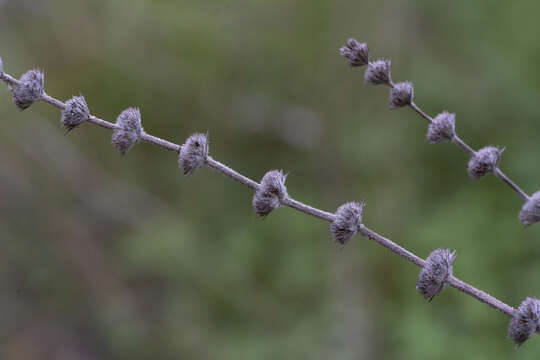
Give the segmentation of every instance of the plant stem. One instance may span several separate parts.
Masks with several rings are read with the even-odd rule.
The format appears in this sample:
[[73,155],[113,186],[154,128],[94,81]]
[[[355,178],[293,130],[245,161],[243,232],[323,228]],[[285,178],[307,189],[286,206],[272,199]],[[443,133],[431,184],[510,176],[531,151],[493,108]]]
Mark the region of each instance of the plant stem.
[[[448,281],[448,284],[505,314],[512,316],[515,310],[510,306],[500,301],[488,294],[452,276]],[[426,262],[423,259],[374,231],[362,224],[359,230],[359,234],[383,246],[401,257],[422,268]],[[238,182],[254,190],[259,189],[260,184],[239,173],[222,163],[208,156],[205,163],[207,166],[216,170]],[[335,215],[331,213],[312,207],[288,196],[281,201],[282,205],[290,207],[313,217],[325,220],[331,223],[335,220]],[[170,151],[179,152],[181,146],[179,145],[143,132],[141,139],[146,142]],[[101,119],[90,114],[89,122],[101,127],[113,130],[117,128],[115,124]],[[44,93],[41,100],[59,109],[63,110],[66,107],[64,103]],[[496,175],[524,196],[527,195],[499,170],[497,168]],[[0,79],[9,85],[16,85],[20,82],[8,74],[0,73]],[[471,154],[475,152],[456,136],[455,142]],[[429,116],[413,103],[411,107],[425,118],[431,121]]]

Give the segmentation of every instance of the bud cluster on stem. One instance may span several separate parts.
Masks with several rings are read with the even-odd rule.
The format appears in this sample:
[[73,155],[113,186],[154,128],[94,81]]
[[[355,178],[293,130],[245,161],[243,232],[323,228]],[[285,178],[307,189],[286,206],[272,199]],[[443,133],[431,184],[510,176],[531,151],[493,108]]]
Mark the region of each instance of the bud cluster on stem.
[[520,220],[524,226],[528,226],[540,221],[540,196],[530,196],[500,170],[499,165],[504,148],[488,146],[476,151],[457,136],[455,128],[455,114],[444,111],[440,113],[433,118],[424,112],[414,101],[414,90],[412,82],[393,83],[391,75],[391,60],[383,59],[370,62],[369,57],[369,49],[367,44],[361,43],[354,39],[349,39],[346,44],[340,50],[340,54],[345,57],[350,67],[359,67],[367,65],[364,75],[365,82],[374,85],[386,85],[390,87],[389,101],[391,110],[408,106],[429,122],[426,137],[431,144],[437,144],[447,141],[453,142],[471,156],[468,164],[467,171],[470,177],[475,180],[480,179],[491,172],[500,179],[525,200],[519,215]]

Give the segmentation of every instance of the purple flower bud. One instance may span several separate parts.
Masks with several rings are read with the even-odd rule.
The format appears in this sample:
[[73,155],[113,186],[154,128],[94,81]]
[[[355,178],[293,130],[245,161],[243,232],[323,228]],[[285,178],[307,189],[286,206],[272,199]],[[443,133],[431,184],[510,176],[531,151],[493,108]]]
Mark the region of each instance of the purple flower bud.
[[260,186],[255,192],[252,203],[255,213],[261,217],[265,217],[271,213],[272,211],[280,206],[282,201],[288,196],[285,184],[287,174],[284,175],[282,170],[271,170],[265,174],[261,181]]
[[3,74],[3,62],[1,56],[0,59],[0,78]]
[[330,227],[331,232],[335,241],[339,242],[341,245],[345,245],[357,232],[359,232],[362,226],[362,220],[363,210],[365,206],[365,201],[360,202],[349,202],[342,205],[336,210],[335,216],[336,216]]
[[74,96],[66,102],[66,107],[62,110],[61,115],[61,122],[65,129],[70,131],[84,122],[88,120],[90,115],[88,107],[85,100],[83,96]]
[[44,92],[44,74],[39,70],[35,69],[27,72],[20,77],[20,84],[14,86],[12,90],[13,94],[13,102],[20,110],[24,110],[36,102],[40,100]]
[[123,155],[141,138],[143,130],[141,123],[141,116],[139,108],[128,108],[119,115],[117,119],[116,125],[118,128],[113,131],[112,139],[112,143],[121,154]]
[[508,334],[516,344],[516,348],[523,344],[527,340],[536,332],[540,332],[540,301],[539,299],[527,297],[515,311],[508,328]]
[[430,302],[444,287],[452,275],[452,265],[456,257],[455,251],[451,252],[447,249],[435,249],[428,257],[425,262],[424,266],[420,272],[416,287],[417,291]]
[[357,67],[362,66],[368,64],[369,60],[369,51],[368,47],[366,43],[360,43],[354,39],[349,39],[346,46],[340,48],[340,54],[346,58],[348,62],[351,67]]
[[368,66],[365,72],[365,83],[370,83],[374,85],[385,84],[389,84],[391,81],[391,75],[390,71],[391,61],[382,59],[384,60],[378,60],[374,62],[368,64]]
[[410,105],[413,100],[414,92],[413,84],[410,82],[403,82],[394,85],[390,90],[390,108],[393,109]]
[[492,146],[488,146],[481,149],[476,152],[471,158],[468,164],[468,172],[471,178],[475,179],[479,179],[489,173],[493,172],[498,165],[500,161],[501,156],[504,150],[500,148]]
[[522,223],[526,226],[528,226],[540,221],[540,191],[535,192],[526,202],[523,206],[520,213],[520,219]]
[[437,115],[430,124],[428,128],[428,131],[426,136],[431,144],[437,144],[446,141],[451,141],[455,135],[455,114],[444,111]]
[[191,175],[206,163],[209,151],[208,136],[207,134],[200,133],[196,133],[191,135],[181,147],[179,155],[179,166],[182,170],[184,175],[188,176]]

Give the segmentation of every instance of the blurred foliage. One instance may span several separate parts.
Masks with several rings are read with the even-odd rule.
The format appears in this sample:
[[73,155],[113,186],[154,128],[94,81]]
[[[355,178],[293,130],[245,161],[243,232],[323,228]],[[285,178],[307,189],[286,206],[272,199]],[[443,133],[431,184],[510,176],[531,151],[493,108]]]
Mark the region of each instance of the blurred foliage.
[[[426,123],[408,109],[387,111],[387,88],[364,86],[362,72],[347,67],[336,51],[351,36],[368,42],[373,56],[392,58],[394,80],[414,80],[417,102],[431,115],[446,109],[457,113],[457,128],[463,138],[477,148],[490,143],[507,147],[500,166],[530,193],[540,184],[537,99],[540,91],[539,1],[381,1],[261,0],[149,1],[0,0],[0,50],[6,72],[18,76],[32,66],[45,69],[47,92],[63,99],[82,92],[93,113],[112,121],[126,106],[141,106],[145,130],[180,143],[193,131],[209,131],[213,156],[256,180],[272,167],[289,171],[288,188],[294,197],[329,211],[352,199],[366,199],[366,224],[423,257],[438,246],[457,249],[456,275],[515,306],[527,296],[539,296],[540,225],[523,230],[516,218],[522,201],[493,176],[474,183],[465,174],[466,155],[450,144],[430,146],[425,139]],[[450,288],[428,304],[414,290],[418,269],[366,239],[357,238],[342,249],[332,243],[327,224],[283,208],[262,222],[252,214],[251,192],[206,168],[190,178],[181,177],[174,155],[141,143],[121,158],[110,145],[110,132],[89,125],[65,135],[59,127],[59,112],[41,103],[22,113],[15,110],[5,85],[0,87],[0,284],[0,355],[1,359],[300,359],[387,359],[438,358],[506,359],[516,354],[505,332],[509,318]],[[534,338],[518,350],[520,359],[533,359],[540,349],[540,339]]]

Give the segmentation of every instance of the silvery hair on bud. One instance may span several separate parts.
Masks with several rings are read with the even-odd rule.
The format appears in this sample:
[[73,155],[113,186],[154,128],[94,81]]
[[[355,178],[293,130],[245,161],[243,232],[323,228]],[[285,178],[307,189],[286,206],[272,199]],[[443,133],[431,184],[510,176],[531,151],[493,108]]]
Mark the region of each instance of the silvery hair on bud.
[[64,128],[70,131],[81,124],[89,119],[90,113],[86,102],[83,96],[75,96],[70,99],[66,101],[66,107],[62,110],[61,115],[61,122]]
[[478,179],[484,176],[489,173],[493,172],[498,165],[502,154],[504,150],[500,148],[492,146],[488,146],[481,149],[476,152],[471,158],[468,164],[468,172],[470,177],[474,179]]
[[520,213],[520,219],[522,223],[526,226],[528,226],[540,221],[540,191],[535,192],[526,202],[523,206]]
[[455,114],[444,111],[437,115],[429,125],[428,130],[426,137],[431,144],[438,144],[445,141],[450,141],[454,138],[455,134]]
[[113,130],[112,142],[118,151],[123,155],[138,141],[140,140],[142,133],[141,116],[139,108],[129,108],[125,110],[118,116],[116,124],[118,128]]
[[535,333],[540,331],[540,301],[539,299],[527,297],[515,311],[508,328],[508,334],[512,340],[516,343],[516,347],[519,347]]
[[200,133],[196,133],[191,135],[181,147],[179,154],[179,166],[182,170],[184,175],[188,176],[192,174],[205,164],[209,153],[208,136],[207,134]]
[[340,54],[346,58],[348,62],[351,67],[357,67],[362,66],[368,64],[369,60],[369,51],[368,47],[366,43],[360,43],[354,39],[349,39],[344,47],[340,48]]
[[430,254],[426,260],[424,266],[420,272],[419,275],[416,287],[417,291],[425,298],[430,301],[442,290],[447,283],[449,278],[452,276],[452,265],[455,260],[456,256],[455,252],[451,252],[447,249],[437,249],[430,253]]
[[0,77],[3,73],[3,62],[1,56],[0,59]]
[[24,110],[36,102],[40,100],[44,92],[44,74],[39,70],[35,69],[27,72],[21,76],[19,84],[14,86],[12,90],[13,94],[13,102],[20,110]]
[[389,84],[391,81],[391,72],[390,74],[391,61],[382,59],[371,63],[369,63],[364,75],[365,83],[369,83],[374,85],[385,84]]
[[362,218],[365,202],[351,202],[343,204],[336,210],[335,219],[331,224],[330,229],[334,239],[342,245],[345,245],[356,233],[360,231],[362,224]]
[[262,179],[259,187],[255,192],[252,203],[255,213],[261,217],[265,217],[281,205],[281,201],[285,199],[288,195],[285,183],[287,176],[282,170],[271,170],[266,173]]
[[410,82],[402,82],[394,85],[390,90],[390,108],[395,109],[406,106],[410,105],[413,100],[414,92],[413,84]]

